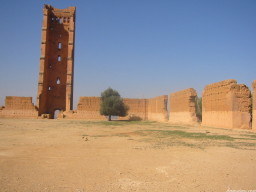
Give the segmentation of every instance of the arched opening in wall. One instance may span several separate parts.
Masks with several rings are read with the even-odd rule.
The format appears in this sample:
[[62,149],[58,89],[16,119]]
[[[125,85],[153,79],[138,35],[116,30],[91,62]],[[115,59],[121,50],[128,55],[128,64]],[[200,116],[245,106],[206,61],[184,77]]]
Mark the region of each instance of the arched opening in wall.
[[58,49],[61,49],[62,47],[62,43],[60,42],[58,42]]
[[59,86],[60,82],[60,78],[58,77],[56,81],[56,85],[57,83]]
[[57,119],[59,114],[60,114],[61,110],[57,109],[54,111],[54,117],[52,118]]

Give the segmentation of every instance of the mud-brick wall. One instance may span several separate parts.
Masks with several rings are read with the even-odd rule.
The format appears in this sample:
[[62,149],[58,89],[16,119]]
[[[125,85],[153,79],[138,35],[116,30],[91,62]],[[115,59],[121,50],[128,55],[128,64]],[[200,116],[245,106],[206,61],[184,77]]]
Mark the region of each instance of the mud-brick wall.
[[253,87],[252,94],[252,101],[253,99],[252,108],[253,106],[252,113],[252,129],[256,131],[256,80],[254,80],[252,84],[252,89]]
[[[64,112],[64,114],[65,118],[74,119],[100,120],[104,120],[107,118],[104,116],[100,115],[100,108],[101,98],[99,97],[80,97],[79,102],[77,107],[77,111],[73,112]],[[119,117],[119,119],[126,120],[135,119],[146,120],[147,118],[147,100],[145,99],[136,99],[124,98],[123,100],[125,104],[129,107],[128,114],[126,117]]]
[[125,104],[129,107],[128,114],[126,117],[120,118],[118,119],[122,119],[135,120],[147,120],[147,112],[148,108],[147,103],[147,99],[138,99],[128,98],[124,98],[123,100]]
[[74,117],[72,118],[80,119],[97,120],[102,120],[106,119],[105,116],[101,115],[100,114],[100,108],[101,98],[99,97],[80,97],[79,100],[77,107],[77,112],[72,115]]
[[[165,96],[161,96],[150,99],[135,99],[125,98],[123,99],[125,104],[129,107],[128,114],[126,117],[121,117],[118,119],[133,119],[161,121],[167,121],[167,107],[168,95],[163,95]],[[100,115],[100,108],[101,98],[99,97],[80,97],[79,102],[77,107],[77,111],[64,112],[64,117],[68,119],[84,119],[91,120],[104,120],[107,118],[104,116]]]
[[183,90],[170,94],[170,106],[169,121],[170,123],[185,124],[195,124],[197,123],[196,110],[195,99],[197,95],[196,90],[192,88],[187,89]]
[[164,95],[149,99],[148,100],[148,115],[147,119],[149,120],[158,121],[167,121],[168,119],[167,104],[168,100],[168,96],[167,95]]
[[208,85],[205,88],[202,97],[202,125],[207,126],[225,128],[237,128],[250,129],[250,106],[251,102],[250,97],[250,90],[246,85],[242,84],[237,84],[236,80],[231,79]]
[[32,102],[32,97],[23,97],[11,96],[7,96],[5,100],[5,109],[4,107],[1,111],[0,109],[0,117],[3,118],[37,118],[38,116],[38,112],[36,108]]

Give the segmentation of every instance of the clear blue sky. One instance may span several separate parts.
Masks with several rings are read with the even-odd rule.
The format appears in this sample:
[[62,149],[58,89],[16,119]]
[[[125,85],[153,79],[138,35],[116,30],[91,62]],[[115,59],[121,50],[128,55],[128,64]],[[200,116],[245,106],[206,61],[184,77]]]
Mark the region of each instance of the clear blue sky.
[[76,105],[79,96],[99,96],[102,91],[110,86],[118,90],[123,97],[140,98],[148,98],[173,92],[187,88],[195,88],[200,96],[205,85],[227,79],[237,79],[239,83],[245,84],[251,88],[252,81],[256,79],[256,0],[250,0],[24,0],[2,0],[0,8],[1,27],[0,32],[0,105],[3,105],[5,96],[31,96],[36,99],[40,52],[42,13],[43,4],[50,4],[58,8],[64,8],[71,6],[77,6],[75,61],[74,104]]

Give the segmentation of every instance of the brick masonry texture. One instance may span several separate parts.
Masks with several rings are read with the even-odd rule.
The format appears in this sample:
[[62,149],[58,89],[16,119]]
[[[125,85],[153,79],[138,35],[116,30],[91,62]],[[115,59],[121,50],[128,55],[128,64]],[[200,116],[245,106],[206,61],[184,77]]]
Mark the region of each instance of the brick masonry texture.
[[32,102],[32,97],[21,97],[11,96],[7,96],[5,100],[5,108],[2,108],[0,111],[0,117],[3,118],[37,118],[38,114],[38,112],[36,109],[36,108]]
[[73,113],[66,113],[68,118],[82,119],[95,120],[104,120],[106,119],[104,116],[100,115],[100,105],[101,101],[100,97],[80,97],[79,100],[79,102],[77,106],[77,111]]
[[129,107],[128,114],[126,117],[122,117],[118,119],[131,120],[147,120],[148,108],[148,100],[146,99],[140,99],[128,98],[124,98],[123,100],[125,104]]
[[38,85],[37,104],[39,111],[39,115],[45,114],[49,114],[52,119],[55,110],[59,110],[66,111],[72,110],[73,106],[73,83],[74,61],[74,50],[75,28],[75,17],[76,7],[70,7],[66,9],[58,9],[53,7],[49,5],[45,5],[43,11],[42,35],[41,48],[40,64]]
[[228,128],[238,128],[247,129],[251,128],[250,125],[250,106],[251,102],[250,95],[250,90],[246,85],[242,84],[237,84],[236,80],[231,79],[211,84],[206,86],[203,93],[202,98],[202,125],[207,126],[213,127]]
[[163,122],[168,120],[167,104],[168,100],[168,95],[163,95],[161,96],[156,97],[149,99],[148,100],[148,114],[147,118],[148,120],[157,121]]
[[183,90],[170,94],[170,106],[169,121],[170,123],[185,124],[195,124],[197,123],[196,110],[195,99],[197,95],[196,90],[192,88],[187,89]]

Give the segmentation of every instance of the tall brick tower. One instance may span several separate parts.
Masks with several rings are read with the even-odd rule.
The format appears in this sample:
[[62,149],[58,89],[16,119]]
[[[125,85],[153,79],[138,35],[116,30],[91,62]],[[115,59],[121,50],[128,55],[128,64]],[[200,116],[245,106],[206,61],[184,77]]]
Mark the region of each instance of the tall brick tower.
[[55,110],[60,110],[67,111],[72,110],[73,106],[73,83],[74,61],[74,51],[75,29],[75,17],[76,7],[69,7],[66,9],[58,9],[53,7],[49,5],[44,5],[43,13],[42,36],[41,49],[40,66],[38,87],[37,106],[39,110],[39,115],[44,114],[50,114],[50,117],[53,118]]

